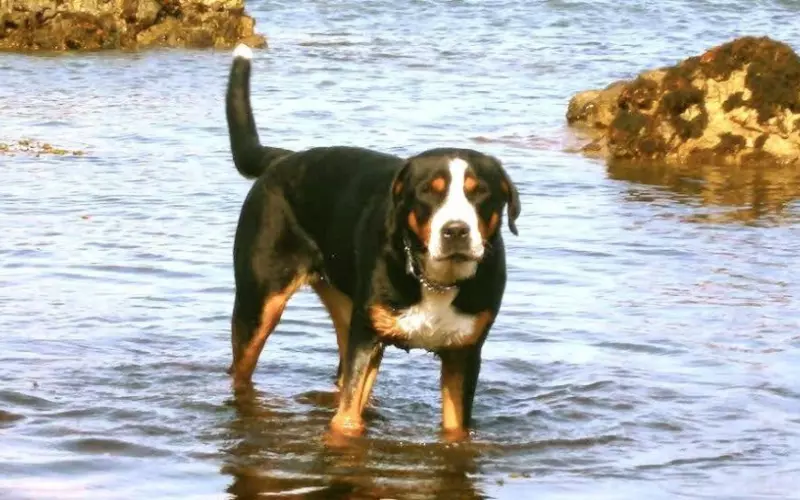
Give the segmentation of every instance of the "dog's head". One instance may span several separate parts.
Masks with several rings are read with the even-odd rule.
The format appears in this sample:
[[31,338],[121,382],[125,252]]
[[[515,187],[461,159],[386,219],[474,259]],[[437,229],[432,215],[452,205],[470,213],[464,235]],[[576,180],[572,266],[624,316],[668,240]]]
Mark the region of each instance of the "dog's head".
[[498,233],[504,207],[507,206],[508,227],[514,235],[518,234],[515,222],[520,212],[520,203],[517,189],[497,159],[473,150],[461,149],[437,149],[424,152],[407,160],[395,177],[391,186],[392,206],[391,215],[394,225],[415,241],[425,275],[430,279],[447,284],[473,276],[489,245]]

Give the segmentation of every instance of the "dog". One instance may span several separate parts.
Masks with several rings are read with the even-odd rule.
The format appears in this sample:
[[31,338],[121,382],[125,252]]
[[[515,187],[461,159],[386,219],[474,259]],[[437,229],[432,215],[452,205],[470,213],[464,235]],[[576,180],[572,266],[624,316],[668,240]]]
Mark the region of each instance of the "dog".
[[481,361],[481,349],[501,307],[507,276],[501,228],[505,211],[509,230],[517,236],[516,221],[520,213],[519,192],[498,159],[471,149],[434,148],[406,158],[352,146],[315,147],[299,152],[261,145],[250,102],[251,49],[242,43],[235,48],[226,93],[226,116],[234,166],[243,177],[255,180],[241,207],[233,247],[235,294],[232,318],[232,363],[229,370],[235,385],[249,384],[261,352],[292,295],[303,285],[312,287],[329,313],[336,332],[339,355],[338,378],[339,404],[330,425],[335,434],[360,435],[365,429],[362,417],[386,346],[431,351],[441,359],[442,429],[449,435],[468,435]]

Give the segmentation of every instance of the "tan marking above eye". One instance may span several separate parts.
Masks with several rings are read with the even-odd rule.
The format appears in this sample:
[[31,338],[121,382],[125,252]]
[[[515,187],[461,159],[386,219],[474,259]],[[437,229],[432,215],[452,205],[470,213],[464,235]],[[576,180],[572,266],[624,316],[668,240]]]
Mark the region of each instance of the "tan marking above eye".
[[431,188],[436,192],[440,193],[445,191],[446,187],[446,180],[442,177],[438,177],[432,180],[431,183]]
[[508,194],[509,192],[509,187],[507,183],[508,182],[502,181],[501,184],[501,188],[505,194]]
[[478,181],[473,177],[471,176],[467,176],[464,182],[464,189],[466,193],[470,193],[476,190],[478,186]]

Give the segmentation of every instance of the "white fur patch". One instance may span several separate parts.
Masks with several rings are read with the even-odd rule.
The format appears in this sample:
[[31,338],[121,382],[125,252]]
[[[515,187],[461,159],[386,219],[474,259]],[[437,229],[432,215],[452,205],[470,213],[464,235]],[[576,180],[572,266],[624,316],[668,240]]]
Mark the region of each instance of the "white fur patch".
[[473,342],[476,316],[463,314],[458,311],[451,305],[459,290],[454,290],[443,293],[436,293],[423,288],[421,302],[405,310],[397,319],[397,327],[406,335],[409,347],[433,350],[451,346],[462,346]]
[[426,275],[430,278],[447,283],[454,279],[464,279],[474,275],[477,266],[475,262],[454,263],[447,261],[439,261],[443,256],[443,244],[441,231],[445,224],[455,221],[464,222],[469,228],[469,242],[470,252],[477,261],[483,257],[484,250],[482,238],[479,228],[479,221],[476,209],[467,199],[464,189],[466,171],[469,165],[463,159],[455,158],[449,161],[450,182],[446,196],[442,204],[434,213],[431,219],[431,231],[428,249],[429,253],[425,268]]
[[240,42],[235,48],[233,52],[233,58],[243,58],[249,60],[253,58],[253,53],[250,47]]

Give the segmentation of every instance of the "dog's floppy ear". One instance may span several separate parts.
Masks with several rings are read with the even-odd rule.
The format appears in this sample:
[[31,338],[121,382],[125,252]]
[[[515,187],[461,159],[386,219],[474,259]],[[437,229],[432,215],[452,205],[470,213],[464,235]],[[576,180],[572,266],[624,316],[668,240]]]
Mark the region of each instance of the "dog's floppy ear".
[[406,160],[402,167],[395,173],[392,179],[392,183],[389,189],[389,206],[386,212],[386,228],[389,235],[393,235],[400,230],[401,225],[399,212],[400,206],[403,201],[403,193],[405,193],[409,183],[408,174],[411,164],[411,160]]
[[409,180],[408,175],[410,167],[410,160],[407,160],[399,170],[395,174],[390,185],[389,196],[390,201],[386,217],[386,224],[389,234],[393,234],[398,230],[399,208],[403,200],[403,195],[408,187]]
[[519,195],[517,188],[506,172],[501,163],[497,161],[503,178],[501,182],[501,187],[507,196],[507,210],[508,226],[511,232],[516,236],[518,236],[518,231],[516,225],[516,221],[520,214],[521,210]]
[[390,194],[392,201],[392,205],[396,206],[401,199],[403,191],[406,189],[408,182],[408,173],[410,168],[411,160],[406,160],[402,166],[395,175],[392,181]]

